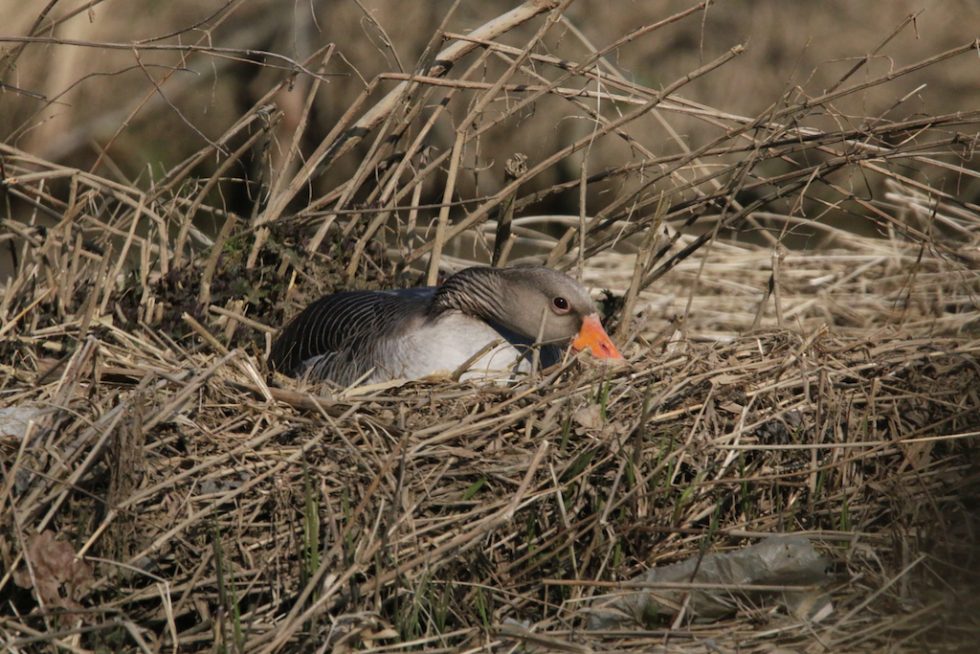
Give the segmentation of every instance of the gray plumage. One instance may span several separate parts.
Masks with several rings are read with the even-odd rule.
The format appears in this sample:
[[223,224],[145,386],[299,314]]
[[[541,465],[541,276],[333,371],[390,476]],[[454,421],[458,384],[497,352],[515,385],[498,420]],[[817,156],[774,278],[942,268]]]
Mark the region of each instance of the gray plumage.
[[[512,369],[527,357],[528,349],[541,331],[543,343],[564,344],[579,331],[584,316],[595,314],[595,306],[586,290],[569,276],[543,267],[520,267],[501,269],[473,266],[451,276],[442,286],[381,291],[350,291],[331,294],[312,303],[284,327],[272,347],[270,364],[283,374],[350,385],[356,381],[374,382],[403,377],[419,377],[459,365],[497,338],[505,343],[494,356],[494,365]],[[553,345],[542,350],[543,363],[556,361],[562,351]],[[568,306],[566,311],[555,306],[560,299]]]

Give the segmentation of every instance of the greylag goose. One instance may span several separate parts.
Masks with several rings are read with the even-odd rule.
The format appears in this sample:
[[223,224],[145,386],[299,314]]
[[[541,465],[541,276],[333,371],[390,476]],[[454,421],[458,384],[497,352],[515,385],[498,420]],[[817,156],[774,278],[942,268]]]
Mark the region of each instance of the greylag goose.
[[283,328],[271,348],[270,362],[273,368],[285,374],[317,381],[326,380],[345,386],[404,378],[414,379],[437,373],[452,373],[469,364],[461,379],[502,377],[530,369],[530,345],[541,342],[540,362],[546,366],[558,361],[562,346],[570,341],[574,350],[588,349],[596,358],[623,359],[601,325],[594,302],[584,287],[567,275],[544,267],[491,268],[471,266],[451,276],[441,286],[379,291],[349,291],[330,294],[312,303]]

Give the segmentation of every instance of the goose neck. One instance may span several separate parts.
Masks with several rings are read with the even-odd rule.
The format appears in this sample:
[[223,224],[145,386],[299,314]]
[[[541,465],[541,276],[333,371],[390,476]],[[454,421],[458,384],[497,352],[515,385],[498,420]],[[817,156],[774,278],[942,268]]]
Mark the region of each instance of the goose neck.
[[434,315],[449,310],[457,310],[469,315],[490,321],[500,320],[504,315],[502,300],[505,293],[503,276],[496,269],[485,267],[473,267],[461,271],[452,276],[437,290],[432,307]]

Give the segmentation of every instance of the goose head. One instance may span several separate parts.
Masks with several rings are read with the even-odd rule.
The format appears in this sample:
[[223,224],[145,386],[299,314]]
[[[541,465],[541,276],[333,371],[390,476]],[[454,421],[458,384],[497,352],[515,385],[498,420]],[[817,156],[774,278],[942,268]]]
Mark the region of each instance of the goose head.
[[560,272],[539,266],[528,266],[498,269],[479,267],[464,269],[450,278],[438,290],[434,304],[438,307],[455,308],[497,324],[533,342],[546,343],[570,343],[574,351],[589,350],[594,357],[606,359],[619,359],[623,358],[603,328],[594,302],[586,289],[574,279]]

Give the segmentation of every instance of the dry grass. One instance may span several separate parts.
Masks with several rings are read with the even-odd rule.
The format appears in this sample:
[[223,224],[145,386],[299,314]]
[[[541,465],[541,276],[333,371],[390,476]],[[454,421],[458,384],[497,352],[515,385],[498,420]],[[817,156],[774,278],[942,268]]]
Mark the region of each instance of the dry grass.
[[[0,143],[1,244],[15,264],[0,301],[0,407],[33,411],[26,435],[0,429],[0,642],[11,651],[706,651],[956,651],[975,639],[978,517],[980,207],[960,190],[976,183],[977,110],[901,114],[904,89],[885,113],[844,115],[837,103],[976,53],[976,43],[963,43],[858,79],[860,64],[827,88],[794,90],[758,116],[743,117],[683,98],[690,82],[723,73],[739,47],[656,89],[628,80],[611,63],[618,48],[700,14],[653,18],[604,48],[575,42],[578,58],[538,47],[569,21],[538,1],[442,44],[437,32],[415,75],[370,80],[326,138],[307,151],[302,138],[326,79],[308,74],[296,131],[280,141],[273,91],[195,154],[142,184],[79,169]],[[610,369],[577,359],[508,387],[476,387],[437,379],[331,393],[268,374],[263,362],[274,327],[312,295],[343,286],[413,284],[468,261],[490,260],[535,260],[579,272],[590,286],[609,289],[603,304],[630,366]],[[651,566],[743,546],[773,532],[808,533],[833,562],[832,613],[818,621],[782,611],[778,602],[747,603],[722,621],[700,622],[689,610],[612,633],[585,629],[591,603]],[[505,131],[551,129],[535,109],[561,103],[589,128],[554,151],[533,150],[507,174],[484,165],[483,145]],[[618,166],[595,168],[588,153],[607,140],[626,147]],[[578,198],[579,215],[533,216],[551,197]],[[672,119],[703,121],[709,135],[692,143],[671,132]],[[226,194],[244,188],[255,201],[248,216],[229,211]],[[344,53],[340,43],[304,63],[313,72]],[[565,181],[536,185],[538,174],[573,168]],[[451,148],[426,147],[438,129],[452,134]],[[441,203],[421,204],[430,188],[440,189]],[[353,173],[335,174],[355,151]],[[198,177],[206,160],[217,172]]]

